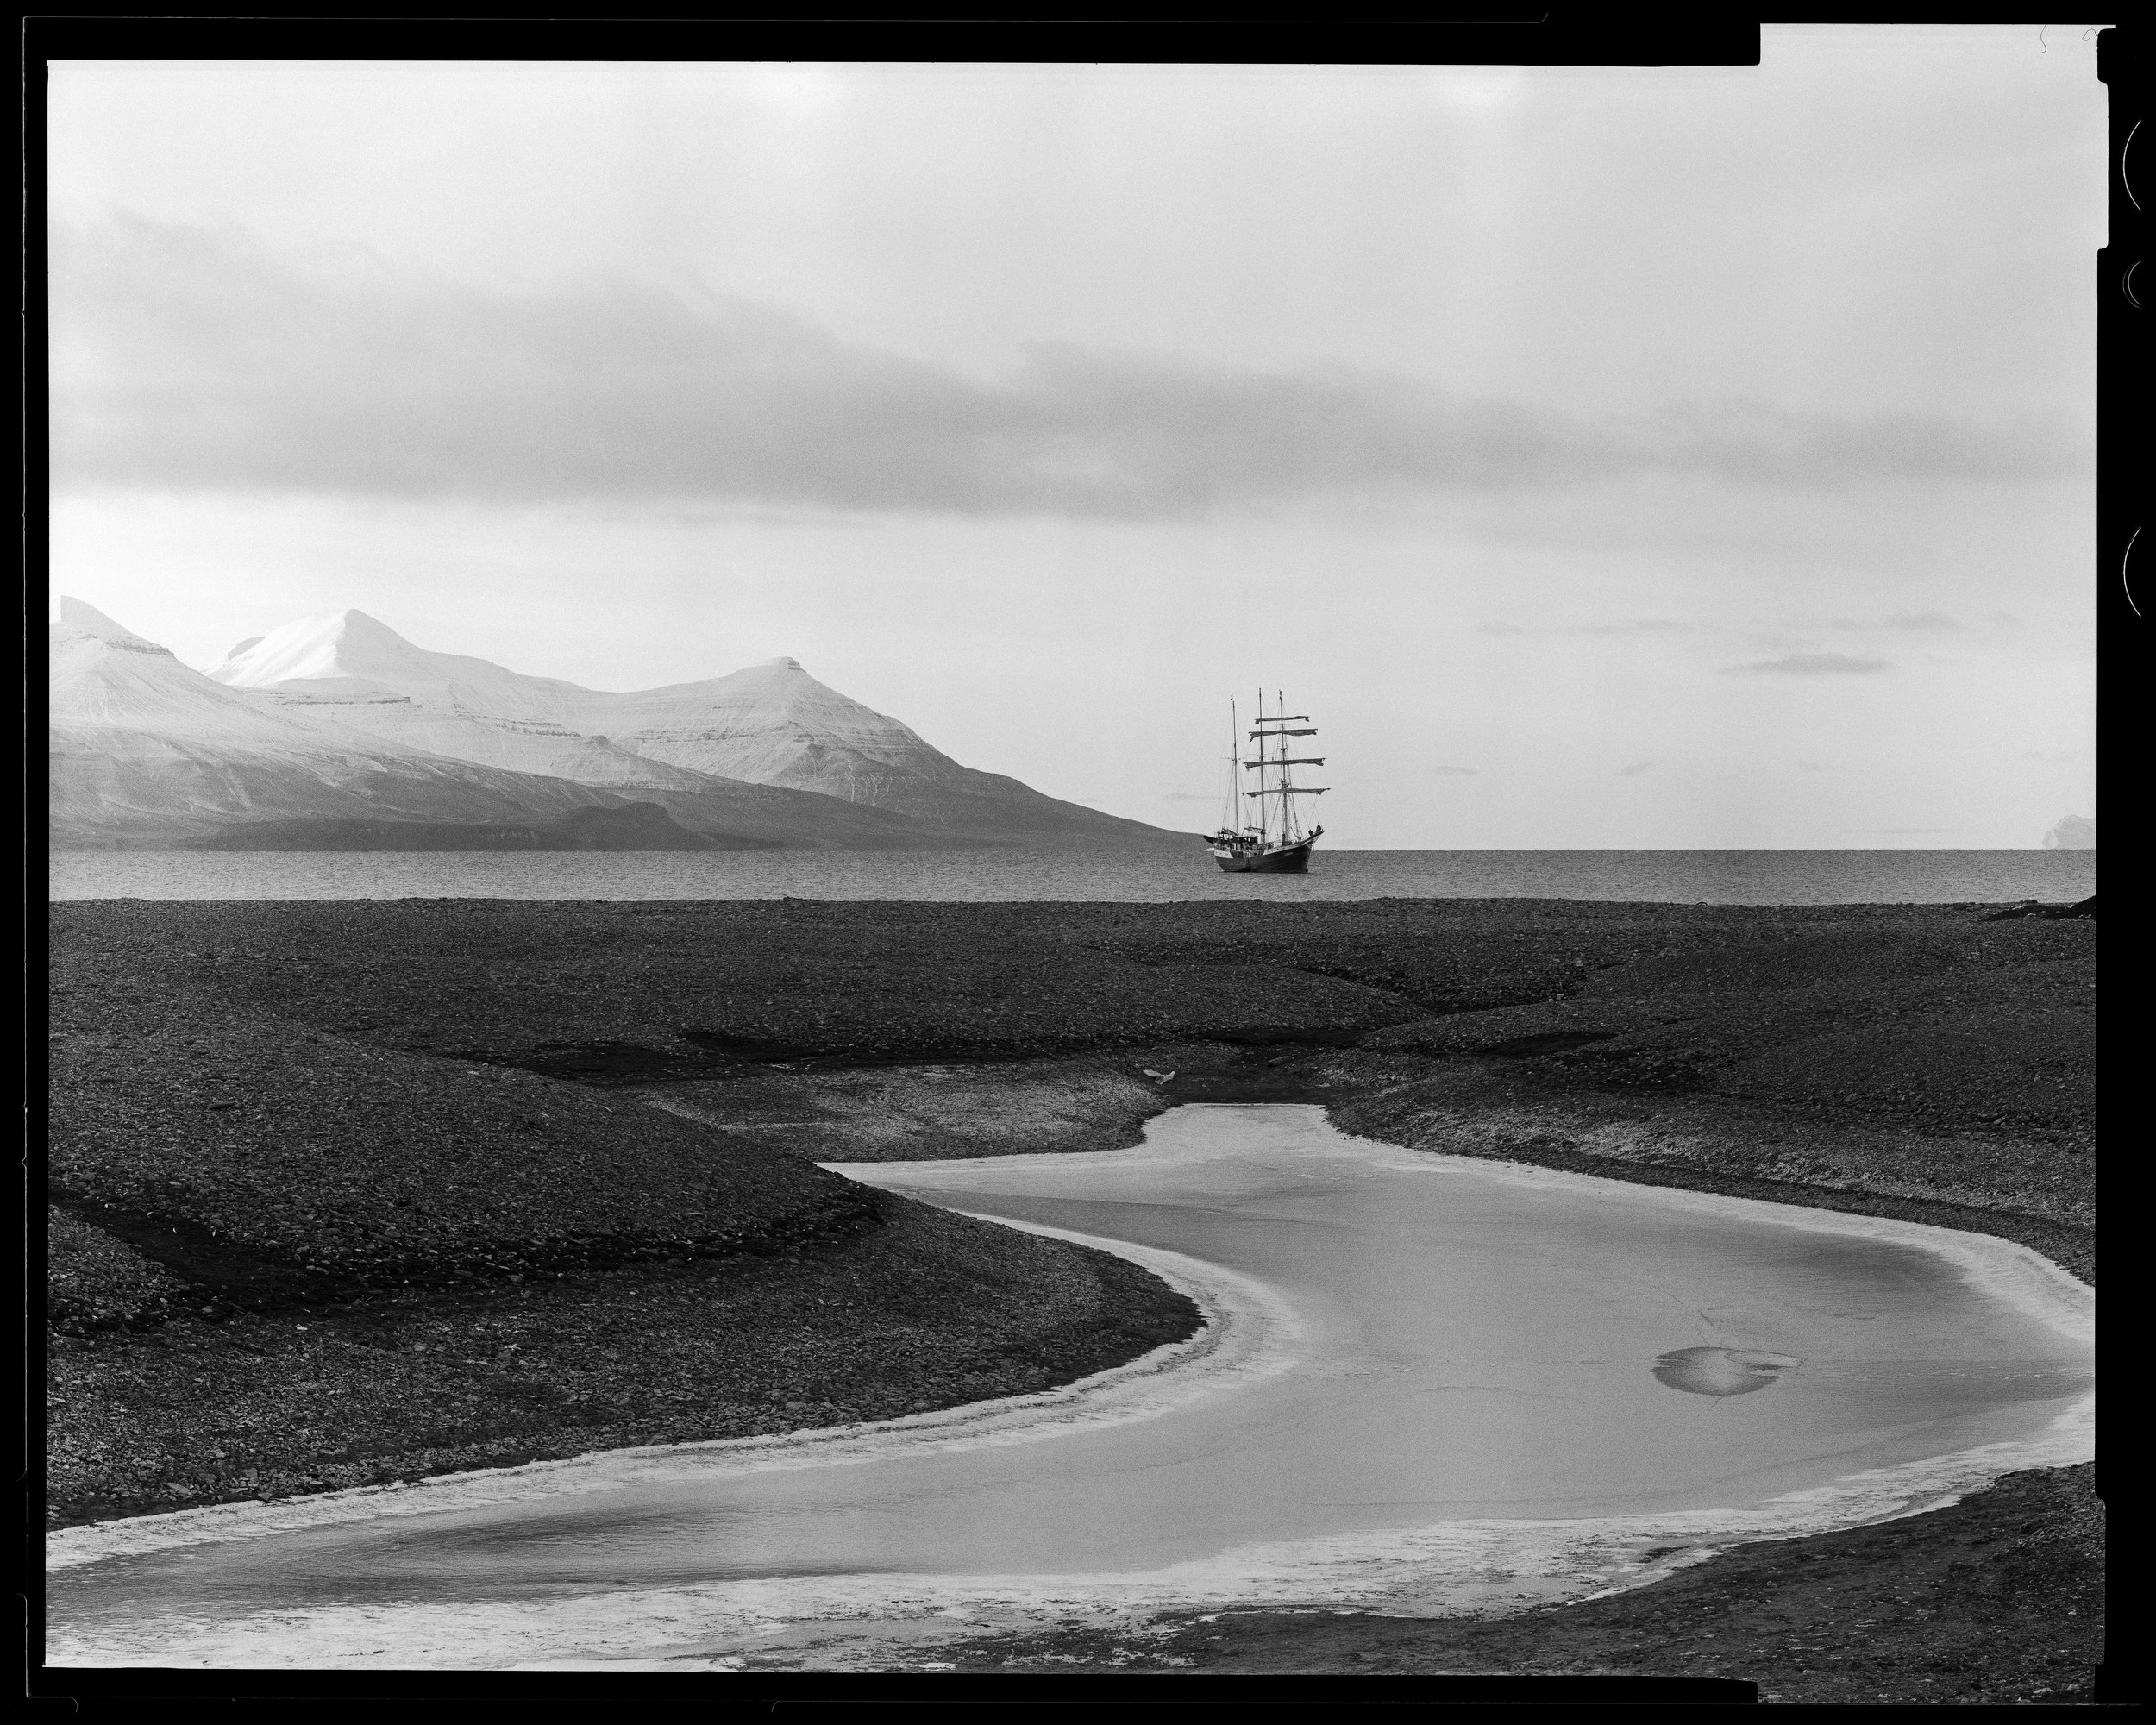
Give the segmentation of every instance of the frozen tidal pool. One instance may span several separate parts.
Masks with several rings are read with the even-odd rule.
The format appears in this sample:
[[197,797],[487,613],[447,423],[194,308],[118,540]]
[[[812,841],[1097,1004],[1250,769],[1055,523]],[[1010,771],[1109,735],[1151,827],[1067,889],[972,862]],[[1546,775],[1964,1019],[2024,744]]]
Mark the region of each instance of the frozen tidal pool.
[[1852,1524],[1924,1507],[2017,1467],[2073,1463],[2091,1454],[2092,1294],[2034,1252],[1986,1236],[1420,1152],[1340,1135],[1314,1106],[1185,1106],[1154,1120],[1141,1146],[1106,1153],[839,1166],[848,1176],[968,1213],[1082,1239],[1139,1259],[1193,1294],[1210,1319],[1201,1336],[1064,1390],[834,1432],[624,1452],[279,1504],[224,1506],[66,1532],[52,1540],[47,1658],[57,1665],[505,1666],[593,1663],[894,1665],[946,1633],[1197,1603],[1333,1603],[1407,1613],[1527,1605],[1626,1584],[1738,1540]]

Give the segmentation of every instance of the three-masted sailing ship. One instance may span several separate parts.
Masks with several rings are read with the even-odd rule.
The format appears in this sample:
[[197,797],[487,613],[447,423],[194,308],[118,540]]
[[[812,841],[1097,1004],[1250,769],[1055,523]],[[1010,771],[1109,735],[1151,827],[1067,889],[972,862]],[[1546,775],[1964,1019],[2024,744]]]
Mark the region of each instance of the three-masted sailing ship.
[[[1255,727],[1244,737],[1233,700],[1231,704],[1232,741],[1230,796],[1219,831],[1201,836],[1222,869],[1232,872],[1307,872],[1313,846],[1324,830],[1320,825],[1304,831],[1295,800],[1299,797],[1321,795],[1326,787],[1295,785],[1292,771],[1297,766],[1323,766],[1324,757],[1290,756],[1291,739],[1316,736],[1307,715],[1287,714],[1283,696],[1276,691],[1277,711],[1268,715],[1261,690]],[[1255,822],[1236,819],[1244,803],[1254,804]],[[1245,739],[1257,744],[1257,757],[1245,761],[1240,751]],[[1256,788],[1245,787],[1244,773],[1257,773]]]

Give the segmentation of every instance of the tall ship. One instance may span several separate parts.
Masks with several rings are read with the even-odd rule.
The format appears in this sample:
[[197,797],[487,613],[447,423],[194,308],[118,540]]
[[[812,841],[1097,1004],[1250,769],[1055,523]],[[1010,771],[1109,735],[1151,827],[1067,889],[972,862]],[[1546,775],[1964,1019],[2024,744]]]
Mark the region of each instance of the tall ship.
[[[1292,756],[1293,740],[1317,736],[1307,715],[1287,714],[1283,694],[1275,691],[1276,711],[1268,714],[1261,690],[1253,729],[1244,734],[1235,702],[1231,701],[1231,774],[1227,801],[1219,831],[1200,836],[1222,869],[1230,872],[1307,872],[1313,846],[1324,831],[1322,825],[1303,828],[1296,799],[1323,794],[1326,787],[1294,784],[1294,768],[1324,765],[1324,757]],[[1256,756],[1245,759],[1240,752],[1245,741],[1255,745]],[[1244,781],[1245,773],[1257,775],[1254,787]]]

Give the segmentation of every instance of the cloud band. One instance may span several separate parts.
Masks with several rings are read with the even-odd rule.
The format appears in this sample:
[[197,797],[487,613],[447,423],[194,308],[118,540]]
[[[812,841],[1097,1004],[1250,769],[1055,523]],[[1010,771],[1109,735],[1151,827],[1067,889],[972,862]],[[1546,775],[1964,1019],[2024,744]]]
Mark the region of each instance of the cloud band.
[[1664,473],[1777,487],[2028,480],[2081,469],[2086,454],[2057,425],[1993,429],[1914,417],[1842,420],[1732,402],[1627,420],[1590,421],[1519,404],[1463,398],[1417,378],[1328,364],[1270,371],[1044,343],[1006,375],[988,381],[838,339],[805,319],[743,299],[621,285],[519,294],[400,276],[377,267],[304,271],[238,234],[120,218],[54,235],[53,252],[53,468],[60,486],[264,490],[520,501],[574,498],[645,499],[966,514],[1163,518],[1300,499],[1548,489]]

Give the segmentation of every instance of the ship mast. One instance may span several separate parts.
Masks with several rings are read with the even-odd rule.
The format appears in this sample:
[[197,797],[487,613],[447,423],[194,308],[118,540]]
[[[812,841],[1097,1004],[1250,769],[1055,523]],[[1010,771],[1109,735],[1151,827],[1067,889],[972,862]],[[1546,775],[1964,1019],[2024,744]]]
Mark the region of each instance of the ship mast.
[[1285,731],[1286,723],[1284,690],[1276,690],[1279,724],[1282,727],[1282,743],[1279,768],[1281,775],[1279,783],[1282,841],[1286,843],[1300,836],[1299,821],[1294,813],[1292,765],[1286,755],[1287,743]]
[[1231,696],[1231,750],[1228,792],[1221,827],[1223,835],[1233,833],[1239,827],[1240,796],[1239,721],[1235,699]]
[[[1259,745],[1258,758],[1248,765],[1260,774],[1258,789],[1245,794],[1259,803],[1261,849],[1271,844],[1272,823],[1267,810],[1267,799],[1276,797],[1279,804],[1278,837],[1282,846],[1299,842],[1304,835],[1292,800],[1295,796],[1324,794],[1323,787],[1297,787],[1292,781],[1292,767],[1296,764],[1324,764],[1322,757],[1291,757],[1287,755],[1289,737],[1315,736],[1314,729],[1293,730],[1294,724],[1308,725],[1307,715],[1288,715],[1285,710],[1284,691],[1277,691],[1277,712],[1269,716],[1264,711],[1262,688],[1258,693],[1257,727],[1250,735]],[[1269,736],[1280,738],[1282,747],[1276,755],[1266,752],[1265,740]],[[1265,778],[1268,771],[1276,771],[1280,776],[1273,781]]]

